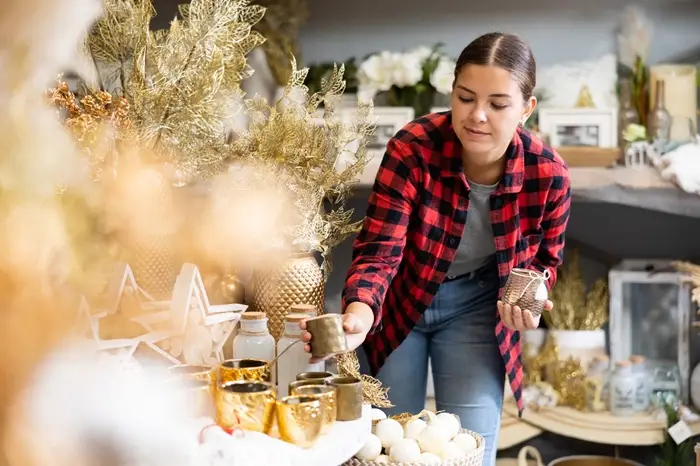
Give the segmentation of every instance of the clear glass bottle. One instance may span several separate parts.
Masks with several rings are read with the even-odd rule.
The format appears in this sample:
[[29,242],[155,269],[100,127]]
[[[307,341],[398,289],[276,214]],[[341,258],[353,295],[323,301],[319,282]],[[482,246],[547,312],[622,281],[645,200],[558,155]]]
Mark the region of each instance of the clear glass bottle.
[[622,135],[629,124],[640,124],[640,117],[637,109],[633,102],[632,91],[632,83],[630,79],[622,79],[620,82],[620,93],[619,104],[620,108],[619,119],[619,142],[621,146],[624,146],[625,142]]
[[635,410],[638,412],[644,412],[649,409],[651,392],[651,379],[646,367],[645,358],[640,355],[634,355],[629,358],[632,365],[632,371],[636,378],[635,399]]
[[[245,312],[241,314],[240,323],[240,328],[236,336],[233,341],[233,359],[249,358],[260,359],[267,361],[272,361],[275,357],[275,341],[273,336],[269,332],[267,324],[268,320],[265,313],[261,312]],[[274,382],[275,377],[275,372],[273,367],[271,377]]]
[[[304,351],[304,344],[300,340],[302,331],[300,327],[299,323],[309,317],[305,314],[289,314],[285,317],[284,328],[284,333],[277,344],[277,354],[280,355],[276,365],[277,369],[278,395],[280,398],[288,395],[288,387],[290,382],[294,381],[299,373],[306,372],[319,372],[325,370],[324,363],[309,364],[309,354]],[[288,348],[288,350],[282,354]]]
[[636,414],[635,405],[635,393],[637,376],[632,372],[632,366],[630,361],[618,361],[610,379],[610,410],[614,416],[630,416]]
[[655,91],[655,105],[649,112],[647,120],[648,132],[648,139],[653,142],[663,144],[667,144],[670,139],[670,132],[672,121],[671,115],[665,107],[665,85],[663,80],[656,80]]
[[609,404],[609,391],[610,369],[610,362],[607,355],[599,355],[594,357],[588,369],[586,379],[594,379],[599,382],[594,385],[600,385],[601,388],[599,400],[593,399],[588,400],[589,409],[593,411],[598,411],[601,409],[593,409],[600,404],[605,409],[607,409]]

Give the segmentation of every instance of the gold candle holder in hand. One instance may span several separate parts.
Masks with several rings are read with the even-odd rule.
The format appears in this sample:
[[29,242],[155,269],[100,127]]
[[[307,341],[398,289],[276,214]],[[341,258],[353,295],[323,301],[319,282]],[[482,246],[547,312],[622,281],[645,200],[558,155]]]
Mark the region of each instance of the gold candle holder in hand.
[[322,433],[325,421],[322,404],[318,399],[312,397],[291,395],[281,399],[276,402],[276,414],[280,438],[284,441],[305,448],[313,446]]
[[266,434],[270,432],[274,419],[276,395],[271,384],[264,382],[242,381],[231,381],[220,384],[214,394],[215,402],[216,422],[223,430],[230,431],[238,428],[246,430],[261,432]]
[[306,385],[290,388],[290,395],[294,395],[316,399],[321,402],[322,414],[324,417],[324,421],[322,429],[322,433],[327,433],[336,421],[337,416],[336,393],[336,388],[329,385],[321,385],[315,384],[313,385]]
[[318,358],[326,358],[348,351],[345,332],[343,328],[342,316],[339,314],[325,314],[320,316],[306,320],[307,331],[311,334],[311,339],[310,344],[312,356]]
[[531,312],[534,317],[540,316],[544,309],[545,303],[548,298],[548,294],[546,282],[550,276],[550,272],[546,269],[544,273],[529,269],[515,268],[510,271],[502,296],[503,302],[512,306],[518,306],[523,310],[527,310]]

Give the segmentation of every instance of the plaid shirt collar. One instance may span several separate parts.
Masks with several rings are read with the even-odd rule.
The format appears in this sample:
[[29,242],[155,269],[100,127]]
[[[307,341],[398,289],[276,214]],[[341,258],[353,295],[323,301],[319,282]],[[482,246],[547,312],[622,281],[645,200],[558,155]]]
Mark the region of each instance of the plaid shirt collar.
[[[505,156],[507,157],[506,167],[498,187],[494,193],[496,195],[511,193],[518,193],[523,189],[524,175],[524,147],[523,142],[520,136],[520,129],[519,127],[506,150]],[[466,181],[463,170],[462,153],[462,146],[458,139],[453,127],[452,123],[450,123],[446,141],[448,150],[440,157],[441,169],[441,175],[446,178],[457,177],[463,178],[466,184]],[[449,149],[450,145],[452,148],[451,152]]]

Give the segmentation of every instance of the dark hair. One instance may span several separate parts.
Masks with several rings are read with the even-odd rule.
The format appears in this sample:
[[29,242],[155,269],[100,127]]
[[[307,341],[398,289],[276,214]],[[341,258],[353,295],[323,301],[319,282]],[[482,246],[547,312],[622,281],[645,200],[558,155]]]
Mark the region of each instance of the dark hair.
[[530,48],[521,38],[516,35],[497,32],[491,32],[477,38],[464,48],[457,61],[455,69],[455,80],[464,66],[469,64],[495,66],[507,70],[514,76],[518,83],[524,99],[529,99],[532,95],[536,82],[536,66],[534,57]]

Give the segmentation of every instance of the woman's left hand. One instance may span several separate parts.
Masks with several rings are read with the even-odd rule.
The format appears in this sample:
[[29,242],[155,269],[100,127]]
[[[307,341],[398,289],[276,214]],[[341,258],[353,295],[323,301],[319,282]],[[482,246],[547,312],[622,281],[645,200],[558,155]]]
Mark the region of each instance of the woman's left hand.
[[[530,329],[534,329],[538,327],[541,316],[539,315],[535,317],[529,310],[522,309],[518,306],[513,306],[506,304],[499,300],[497,303],[498,310],[504,325],[512,330],[521,331]],[[547,300],[544,307],[545,312],[551,311],[553,307],[553,303],[549,300]]]

